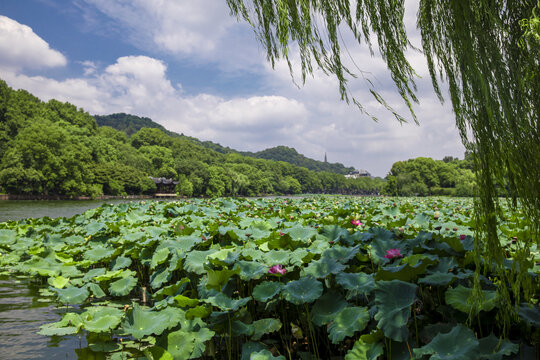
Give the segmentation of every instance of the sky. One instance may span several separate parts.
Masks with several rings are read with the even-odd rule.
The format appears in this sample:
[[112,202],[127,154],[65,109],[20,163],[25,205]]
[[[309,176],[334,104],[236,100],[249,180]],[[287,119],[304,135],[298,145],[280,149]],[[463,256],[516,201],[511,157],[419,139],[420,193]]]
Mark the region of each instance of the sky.
[[[449,101],[441,104],[434,94],[423,54],[412,50],[406,55],[420,77],[417,82],[420,104],[414,108],[420,125],[415,124],[397,93],[380,55],[370,56],[368,48],[354,43],[344,34],[346,61],[364,71],[387,102],[410,121],[402,125],[371,96],[362,77],[349,81],[350,92],[380,121],[375,122],[356,108],[340,100],[337,80],[317,70],[302,84],[299,71],[294,71],[294,82],[286,62],[278,61],[273,68],[266,60],[266,54],[249,25],[231,16],[225,0],[1,0],[0,5],[0,78],[16,89],[25,89],[45,101],[52,99],[69,102],[96,116],[121,112],[148,117],[172,131],[214,142],[242,151],[257,151],[280,145],[291,147],[311,158],[322,161],[326,152],[328,160],[368,171],[374,176],[385,177],[394,162],[422,156],[441,160],[445,155],[463,158],[464,152]],[[408,0],[406,15],[407,30],[413,46],[422,46],[414,23],[418,1]],[[297,48],[291,47],[293,70],[298,68]]]

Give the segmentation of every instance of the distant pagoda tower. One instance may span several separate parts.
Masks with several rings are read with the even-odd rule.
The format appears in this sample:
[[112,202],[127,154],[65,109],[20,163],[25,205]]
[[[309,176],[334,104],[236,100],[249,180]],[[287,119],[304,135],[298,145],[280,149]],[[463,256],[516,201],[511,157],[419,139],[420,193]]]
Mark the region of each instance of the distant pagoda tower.
[[325,151],[324,162],[327,163],[328,162],[327,159],[327,154]]

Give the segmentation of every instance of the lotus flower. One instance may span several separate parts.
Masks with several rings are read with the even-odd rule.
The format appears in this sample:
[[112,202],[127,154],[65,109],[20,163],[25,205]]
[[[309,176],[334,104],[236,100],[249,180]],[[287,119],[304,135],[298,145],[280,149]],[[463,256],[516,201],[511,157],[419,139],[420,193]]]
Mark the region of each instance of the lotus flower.
[[351,224],[355,226],[359,226],[363,225],[362,221],[361,223],[360,220],[351,220]]
[[390,249],[385,252],[387,253],[384,257],[388,259],[393,259],[397,257],[401,257],[402,259],[403,255],[401,254],[400,253],[400,249],[398,248],[394,249]]
[[466,237],[467,236],[463,234],[462,235],[461,234],[459,238],[461,239],[459,240],[464,240]]
[[272,274],[276,274],[278,273],[282,275],[284,275],[287,271],[285,268],[278,264],[271,267],[270,268],[268,271],[268,273]]

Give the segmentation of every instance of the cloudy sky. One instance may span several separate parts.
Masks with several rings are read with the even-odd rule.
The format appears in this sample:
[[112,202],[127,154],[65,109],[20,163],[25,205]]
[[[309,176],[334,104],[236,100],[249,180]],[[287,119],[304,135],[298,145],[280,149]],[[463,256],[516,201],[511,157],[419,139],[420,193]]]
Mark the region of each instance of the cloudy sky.
[[[25,89],[44,100],[53,98],[70,102],[92,114],[108,114],[120,112],[149,117],[170,130],[245,151],[257,151],[279,145],[293,147],[308,157],[322,160],[326,151],[329,161],[368,170],[375,176],[385,176],[395,161],[424,156],[440,159],[447,155],[463,158],[464,152],[449,104],[441,105],[433,93],[423,56],[411,51],[409,57],[422,79],[417,80],[420,103],[415,109],[420,127],[411,122],[401,125],[370,96],[363,79],[352,80],[349,85],[356,98],[381,120],[376,123],[339,99],[336,80],[318,72],[299,87],[293,83],[286,63],[277,63],[274,70],[266,61],[265,52],[257,41],[250,27],[230,16],[225,0],[2,0],[0,4],[0,77],[12,87]],[[378,57],[372,58],[368,50],[350,42],[347,47],[350,57],[359,68],[366,71],[382,95],[403,115],[410,116],[394,89],[383,62]],[[407,11],[408,30],[414,45],[421,46],[414,26],[417,3],[409,0]]]

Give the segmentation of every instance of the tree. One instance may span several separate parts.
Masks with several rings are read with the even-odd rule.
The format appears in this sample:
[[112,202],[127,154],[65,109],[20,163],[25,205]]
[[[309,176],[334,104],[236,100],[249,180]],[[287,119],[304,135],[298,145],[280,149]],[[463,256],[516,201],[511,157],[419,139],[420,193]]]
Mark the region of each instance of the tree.
[[[475,238],[476,266],[480,269],[480,254],[484,253],[500,277],[510,282],[514,291],[514,302],[519,304],[522,287],[527,301],[533,295],[527,270],[531,243],[540,243],[540,137],[539,130],[540,84],[538,74],[540,67],[539,2],[535,0],[486,0],[466,1],[444,0],[420,0],[417,22],[435,93],[443,100],[440,79],[447,81],[457,125],[465,147],[474,153],[475,174],[478,186],[475,208],[477,231]],[[302,80],[314,71],[315,65],[338,79],[341,98],[353,102],[364,112],[363,106],[348,92],[347,83],[352,73],[342,62],[342,28],[347,28],[359,44],[364,42],[372,49],[371,38],[377,38],[379,51],[387,65],[397,90],[416,121],[411,102],[416,102],[415,72],[405,55],[410,46],[404,24],[405,0],[383,1],[368,0],[352,2],[347,0],[226,0],[232,13],[252,23],[259,39],[267,51],[267,57],[273,66],[277,59],[286,58],[292,73],[289,57],[291,42],[296,42],[300,53]],[[514,276],[506,276],[504,251],[497,235],[497,223],[500,216],[497,187],[505,185],[507,180],[513,200],[513,212],[518,213],[518,198],[533,236],[519,239],[519,249],[515,255],[516,266]],[[498,292],[506,306],[499,312],[505,325],[509,324],[511,315],[516,315],[515,307],[509,306],[511,299],[506,286],[500,286]],[[372,95],[400,121],[406,120],[388,105],[365,76]],[[477,272],[475,289],[480,293],[480,276]]]

